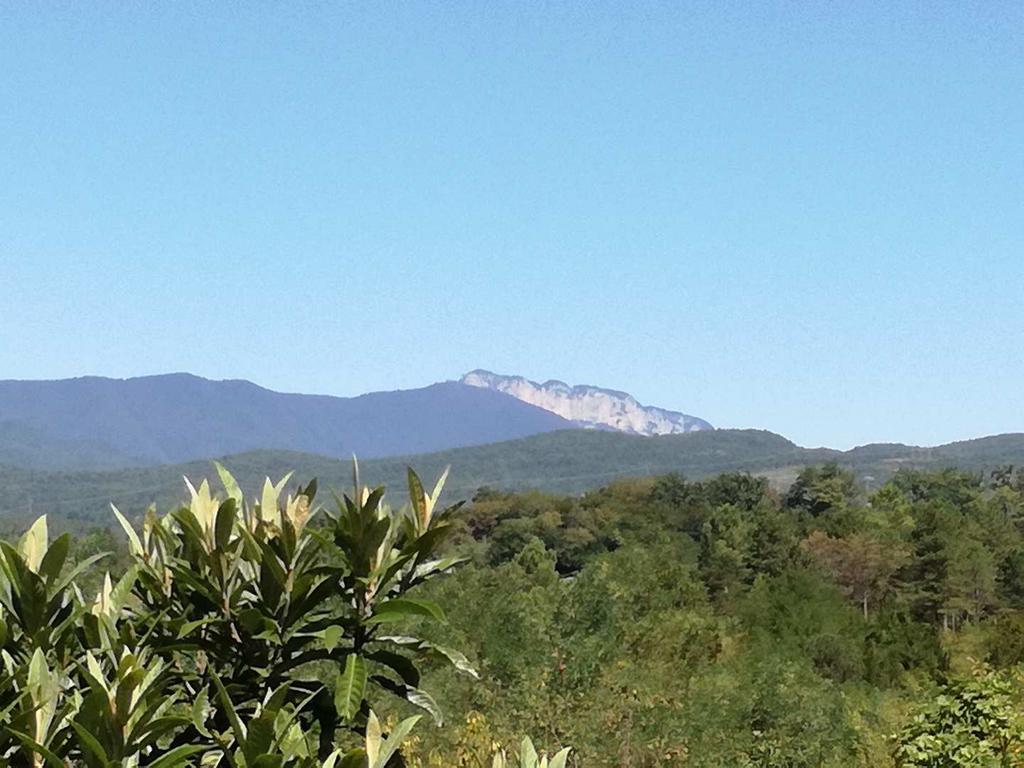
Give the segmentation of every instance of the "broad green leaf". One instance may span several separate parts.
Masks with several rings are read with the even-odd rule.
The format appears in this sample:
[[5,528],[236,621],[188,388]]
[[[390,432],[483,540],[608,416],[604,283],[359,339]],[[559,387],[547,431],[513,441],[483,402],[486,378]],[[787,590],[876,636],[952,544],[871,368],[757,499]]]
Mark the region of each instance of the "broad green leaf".
[[279,500],[282,492],[285,486],[294,473],[288,472],[276,485],[271,482],[269,478],[265,478],[261,499],[261,506],[260,510],[261,518],[264,522],[280,526]]
[[259,755],[268,753],[275,736],[274,725],[275,711],[265,709],[259,716],[250,720],[247,729],[247,737],[243,750],[246,757],[247,764],[252,764]]
[[304,488],[300,488],[299,493],[307,498],[310,504],[314,502],[318,489],[318,483],[317,478],[313,477]]
[[131,595],[132,590],[138,577],[139,569],[139,565],[131,565],[114,586],[110,596],[111,602],[115,609],[119,611],[124,607]]
[[89,682],[91,686],[95,688],[98,693],[105,697],[109,697],[110,690],[101,667],[93,654],[87,651],[86,654],[86,669],[90,678]]
[[37,648],[32,655],[29,668],[27,681],[31,692],[49,690],[50,674],[45,657],[42,649]]
[[425,529],[429,523],[429,511],[427,505],[427,498],[421,480],[412,468],[408,466],[407,473],[408,490],[411,504],[419,527]]
[[181,639],[185,638],[189,635],[196,629],[215,622],[219,619],[212,616],[208,616],[203,618],[192,621],[186,622],[180,626],[176,634],[177,638]]
[[46,551],[39,565],[39,574],[49,581],[54,581],[59,575],[64,565],[70,548],[71,540],[70,534],[65,533],[55,540]]
[[452,533],[452,528],[450,524],[442,524],[423,531],[418,537],[410,542],[407,546],[409,550],[418,554],[421,560],[431,555]]
[[229,498],[222,503],[219,507],[216,514],[214,543],[216,547],[223,550],[229,542],[231,534],[233,530],[237,514],[237,503],[234,498]]
[[343,636],[343,628],[338,625],[332,625],[323,630],[322,636],[325,648],[329,651],[333,651],[338,645]]
[[33,735],[37,741],[43,740],[49,728],[58,704],[59,686],[59,680],[49,669],[42,650],[37,647],[29,664],[28,679],[28,690],[33,706],[34,731]]
[[347,722],[351,722],[360,710],[367,681],[368,672],[365,660],[357,654],[350,654],[346,659],[345,669],[337,677],[334,696],[336,709],[339,715]]
[[402,681],[406,685],[414,688],[419,685],[421,675],[413,661],[402,654],[386,650],[377,650],[367,654],[367,658],[392,670]]
[[109,572],[105,572],[103,581],[93,604],[92,611],[95,615],[109,615],[111,612],[111,595],[113,591],[113,587]]
[[376,639],[380,642],[387,642],[418,651],[436,653],[446,658],[459,671],[479,679],[479,675],[465,655],[446,646],[438,645],[410,636],[381,636]]
[[264,483],[261,496],[260,507],[260,512],[261,520],[266,523],[277,523],[277,513],[278,497],[273,484],[269,477],[265,477]]
[[218,505],[211,492],[208,480],[204,478],[197,491],[188,479],[184,478],[191,495],[190,509],[201,527],[202,532],[212,531]]
[[287,574],[274,551],[266,542],[261,543],[262,556],[260,566],[260,586],[262,596],[270,608],[276,608],[281,597],[287,585]]
[[396,622],[411,616],[421,616],[431,618],[440,621],[445,621],[445,616],[439,605],[429,600],[409,598],[394,598],[386,602],[379,604],[376,608],[373,616],[368,619],[368,623],[387,623]]

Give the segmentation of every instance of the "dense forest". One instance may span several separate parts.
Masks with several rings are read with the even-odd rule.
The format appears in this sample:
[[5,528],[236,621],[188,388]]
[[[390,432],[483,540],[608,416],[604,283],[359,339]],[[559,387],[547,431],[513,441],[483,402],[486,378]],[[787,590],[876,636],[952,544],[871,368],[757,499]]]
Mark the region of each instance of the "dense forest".
[[[396,633],[425,647],[458,649],[467,658],[426,654],[417,661],[416,681],[444,713],[443,727],[420,722],[394,757],[411,766],[494,766],[496,744],[518,744],[524,733],[549,746],[572,745],[567,764],[597,768],[659,766],[799,768],[805,766],[1024,766],[1024,473],[1009,466],[990,472],[902,470],[870,491],[847,468],[826,464],[805,468],[786,490],[777,490],[764,478],[735,472],[691,482],[678,475],[622,480],[578,496],[479,489],[468,503],[444,511],[445,541],[419,530],[441,553],[444,574],[414,585],[396,603],[417,608],[394,614]],[[124,535],[101,526],[70,544],[67,567],[110,551],[75,578],[82,592],[102,594],[103,572],[138,572]],[[365,692],[366,706],[397,730],[424,700],[406,694],[395,698],[385,687]],[[335,538],[328,556],[348,563],[352,557],[334,516],[313,515],[310,535]],[[438,500],[413,487],[413,499]],[[323,677],[336,690],[346,678]],[[9,613],[11,571],[8,564],[6,594]],[[187,622],[176,631],[198,631]]]
[[1024,765],[1024,547],[1024,474],[1007,467],[985,476],[957,471],[903,471],[868,496],[848,471],[829,465],[805,469],[785,493],[775,493],[762,478],[730,473],[697,483],[674,476],[619,482],[579,498],[481,491],[462,515],[462,544],[474,563],[432,587],[452,618],[438,636],[468,651],[484,673],[484,686],[472,686],[441,672],[434,687],[469,725],[425,734],[443,752],[492,735],[500,739],[522,729],[574,746],[581,766],[883,766]]

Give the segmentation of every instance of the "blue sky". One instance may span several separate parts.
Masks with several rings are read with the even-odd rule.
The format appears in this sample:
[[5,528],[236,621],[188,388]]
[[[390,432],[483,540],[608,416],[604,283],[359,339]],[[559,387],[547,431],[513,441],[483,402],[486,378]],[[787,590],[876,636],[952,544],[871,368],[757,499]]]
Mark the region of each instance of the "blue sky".
[[1024,3],[621,3],[95,4],[0,5],[0,378],[55,378],[86,374],[121,376],[184,370],[214,378],[247,378],[275,389],[348,395],[447,380],[475,367],[626,389],[643,401],[684,410],[723,426],[769,428],[806,445],[848,446],[869,441],[932,443],[1024,428]]

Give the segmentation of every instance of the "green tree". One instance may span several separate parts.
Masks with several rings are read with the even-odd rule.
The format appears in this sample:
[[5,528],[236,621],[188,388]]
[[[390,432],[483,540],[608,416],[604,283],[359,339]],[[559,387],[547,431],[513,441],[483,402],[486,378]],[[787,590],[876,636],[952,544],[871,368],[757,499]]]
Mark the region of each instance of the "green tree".
[[818,467],[809,467],[801,471],[785,496],[783,503],[786,508],[814,521],[817,526],[825,525],[830,533],[842,535],[856,523],[848,517],[857,508],[861,493],[853,472],[839,467],[835,462]]
[[711,595],[718,600],[739,592],[753,580],[751,549],[752,535],[755,526],[750,516],[738,506],[727,504],[714,509],[702,525],[699,558],[701,575]]
[[1024,714],[1021,681],[1018,675],[980,670],[974,677],[949,683],[934,700],[920,710],[897,737],[896,762],[900,768],[1006,768],[1024,765]]

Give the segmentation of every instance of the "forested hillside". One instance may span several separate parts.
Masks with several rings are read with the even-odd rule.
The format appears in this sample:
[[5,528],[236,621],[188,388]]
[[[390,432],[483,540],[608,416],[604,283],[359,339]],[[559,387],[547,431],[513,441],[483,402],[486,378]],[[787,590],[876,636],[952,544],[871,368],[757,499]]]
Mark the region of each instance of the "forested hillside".
[[[876,488],[901,467],[935,469],[954,467],[970,471],[988,471],[1005,464],[1024,465],[1024,435],[1008,434],[930,448],[883,444],[866,446],[847,451],[801,448],[778,434],[755,430],[719,430],[651,437],[590,430],[565,430],[516,440],[427,454],[362,461],[366,476],[373,482],[391,485],[403,483],[406,465],[415,466],[435,475],[449,465],[458,469],[446,492],[450,498],[469,498],[481,487],[509,490],[531,489],[578,494],[623,477],[650,476],[675,472],[694,480],[730,470],[765,474],[777,488],[790,484],[804,465],[833,461],[851,470],[867,487]],[[181,477],[216,479],[211,461],[205,460],[179,464],[101,472],[45,472],[0,465],[0,526],[18,527],[44,512],[51,515],[52,525],[80,530],[108,521],[107,507],[110,501],[126,508],[141,508],[155,501],[161,508],[179,499],[185,488]],[[248,487],[256,487],[266,475],[279,476],[294,469],[299,476],[318,477],[326,487],[342,487],[347,483],[348,462],[329,457],[284,451],[259,451],[222,458]]]
[[[1024,658],[1024,473],[1002,470],[983,481],[970,473],[903,471],[871,494],[850,473],[833,465],[804,470],[789,490],[777,493],[761,478],[729,473],[698,483],[675,477],[622,481],[578,498],[528,494],[481,493],[463,516],[465,544],[475,563],[436,587],[440,597],[457,605],[443,638],[471,650],[499,697],[485,698],[453,677],[443,674],[444,698],[487,714],[472,726],[501,736],[520,726],[544,729],[578,748],[582,766],[757,766],[1022,765],[1024,683],[1018,665]],[[950,761],[958,749],[1002,755],[1003,762],[979,758]],[[445,746],[471,737],[451,730],[434,735]]]

